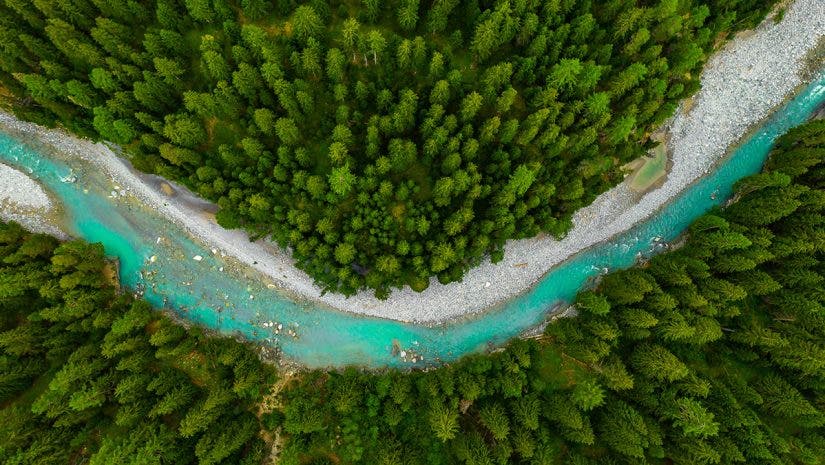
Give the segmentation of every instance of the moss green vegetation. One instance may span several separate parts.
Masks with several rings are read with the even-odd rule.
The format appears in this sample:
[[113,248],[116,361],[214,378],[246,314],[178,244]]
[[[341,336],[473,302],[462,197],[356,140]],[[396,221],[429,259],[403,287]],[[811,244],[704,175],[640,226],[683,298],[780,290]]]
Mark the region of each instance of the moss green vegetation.
[[17,224],[0,224],[0,463],[25,465],[86,463],[94,465],[131,464],[231,463],[257,465],[269,451],[260,437],[259,403],[274,378],[274,370],[262,364],[255,351],[231,339],[208,337],[198,329],[186,329],[153,311],[145,302],[117,293],[107,282],[102,247],[78,242],[59,244],[51,237],[25,233]]
[[350,293],[367,286],[381,298],[402,284],[421,291],[433,275],[443,282],[453,281],[488,254],[497,261],[507,239],[566,232],[572,213],[621,179],[620,166],[644,153],[648,132],[671,114],[678,100],[698,88],[698,70],[716,43],[736,29],[755,25],[774,0],[545,0],[411,0],[313,1],[299,4],[291,0],[6,0],[0,7],[0,78],[5,104],[23,118],[46,124],[58,123],[76,132],[122,144],[137,167],[181,181],[220,205],[219,222],[228,227],[243,226],[258,236],[270,236],[291,249],[299,265],[328,290]]
[[665,143],[661,143],[652,149],[652,153],[632,161],[623,167],[626,170],[631,170],[630,188],[637,192],[643,192],[650,188],[663,178],[667,173],[667,148]]
[[540,340],[515,340],[503,352],[469,357],[456,364],[426,372],[373,374],[354,371],[310,374],[285,393],[285,429],[290,435],[281,463],[448,464],[705,464],[825,464],[825,198],[825,120],[799,127],[780,140],[765,172],[739,182],[736,204],[702,217],[692,225],[683,248],[658,256],[645,265],[605,276],[596,289],[580,293],[575,304],[580,316],[551,323]]

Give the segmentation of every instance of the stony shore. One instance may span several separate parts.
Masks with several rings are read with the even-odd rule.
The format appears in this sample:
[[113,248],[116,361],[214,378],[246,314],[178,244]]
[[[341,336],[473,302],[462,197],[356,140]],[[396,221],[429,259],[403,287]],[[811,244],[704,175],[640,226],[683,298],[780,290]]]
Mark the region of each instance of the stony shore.
[[0,219],[7,221],[15,221],[23,225],[31,231],[49,234],[64,238],[68,237],[57,227],[48,214],[53,211],[53,205],[46,191],[33,179],[26,174],[0,162]]
[[39,210],[47,211],[51,209],[52,205],[50,199],[46,193],[37,182],[22,172],[7,165],[0,163],[0,203],[12,208]]
[[703,89],[694,97],[689,111],[681,111],[669,122],[669,148],[671,168],[666,181],[640,198],[624,183],[601,195],[593,204],[575,213],[573,230],[561,241],[545,237],[508,242],[503,262],[496,264],[486,262],[469,272],[461,283],[442,285],[435,281],[421,294],[407,288],[394,291],[388,300],[380,301],[366,291],[349,298],[338,295],[322,293],[306,274],[294,267],[290,256],[267,241],[250,242],[244,232],[225,230],[217,225],[210,214],[215,208],[171,183],[174,194],[170,196],[157,178],[137,173],[105,145],[78,139],[64,133],[21,122],[6,114],[0,114],[0,124],[31,135],[72,157],[82,158],[106,171],[114,180],[174,222],[186,228],[202,241],[262,273],[289,293],[352,313],[422,323],[440,322],[484,311],[530,288],[550,269],[575,254],[626,230],[648,217],[708,171],[756,124],[766,117],[805,81],[806,54],[825,38],[825,3],[820,0],[797,0],[789,6],[781,22],[768,18],[757,30],[741,34],[710,60],[702,76]]

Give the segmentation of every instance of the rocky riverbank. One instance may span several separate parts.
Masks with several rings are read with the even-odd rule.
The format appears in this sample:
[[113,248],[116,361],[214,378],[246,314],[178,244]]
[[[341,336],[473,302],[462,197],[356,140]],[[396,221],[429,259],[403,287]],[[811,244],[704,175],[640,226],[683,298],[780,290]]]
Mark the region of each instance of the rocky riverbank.
[[461,283],[442,285],[435,281],[421,294],[407,288],[393,292],[387,301],[379,301],[366,291],[350,298],[332,294],[323,295],[306,274],[294,267],[288,254],[266,241],[250,242],[244,232],[224,230],[216,224],[211,214],[215,208],[176,185],[136,172],[105,145],[78,139],[64,133],[21,122],[8,115],[0,115],[0,125],[30,135],[72,157],[82,158],[108,173],[115,182],[176,223],[185,227],[208,246],[215,248],[262,273],[291,294],[349,312],[404,321],[435,323],[483,311],[530,288],[550,269],[575,254],[626,230],[648,217],[717,164],[753,126],[763,120],[805,81],[806,57],[825,36],[825,3],[820,0],[798,0],[788,7],[780,23],[769,18],[756,30],[740,35],[710,60],[702,76],[703,88],[693,99],[689,110],[679,112],[669,124],[669,151],[672,165],[666,181],[640,198],[624,183],[601,195],[593,204],[575,213],[573,230],[560,242],[546,237],[508,242],[504,261],[494,265],[487,262],[470,271]]
[[[825,3],[820,0],[798,0],[790,5],[780,23],[769,17],[756,30],[741,34],[710,59],[702,75],[703,87],[694,98],[688,111],[680,111],[669,123],[669,149],[672,165],[666,181],[658,188],[647,193],[638,202],[627,184],[622,184],[601,195],[593,204],[579,211],[574,217],[574,227],[561,242],[546,237],[508,242],[504,261],[494,265],[488,262],[470,271],[461,283],[441,285],[434,281],[421,295],[408,289],[394,292],[388,301],[379,302],[365,292],[348,300],[347,306],[371,315],[418,321],[438,321],[482,311],[528,289],[550,269],[576,253],[625,231],[651,215],[717,164],[753,126],[763,120],[789,96],[813,77],[805,75],[808,54],[825,39]],[[335,304],[343,304],[343,299],[336,299]]]
[[37,232],[51,234],[63,238],[67,237],[56,224],[49,214],[53,211],[53,205],[46,191],[33,179],[24,173],[0,162],[0,219],[7,221],[16,221],[28,229]]
[[22,210],[37,210],[48,211],[53,207],[47,194],[37,182],[22,172],[0,162],[0,203],[4,204],[9,208],[18,208]]

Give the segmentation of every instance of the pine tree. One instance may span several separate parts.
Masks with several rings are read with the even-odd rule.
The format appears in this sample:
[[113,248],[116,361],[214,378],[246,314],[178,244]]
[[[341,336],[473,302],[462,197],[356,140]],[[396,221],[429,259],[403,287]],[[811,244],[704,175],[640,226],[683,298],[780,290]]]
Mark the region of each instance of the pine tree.
[[293,13],[292,20],[295,36],[304,42],[311,37],[318,35],[323,28],[323,25],[320,18],[312,6],[302,5],[297,8]]
[[681,379],[687,376],[689,371],[686,365],[664,347],[658,345],[648,344],[639,346],[635,349],[631,358],[631,362],[634,368],[642,374],[650,378],[663,381],[673,381]]
[[496,403],[482,407],[479,411],[480,422],[490,431],[494,438],[500,441],[504,440],[509,436],[510,430],[509,421],[504,409],[500,405]]

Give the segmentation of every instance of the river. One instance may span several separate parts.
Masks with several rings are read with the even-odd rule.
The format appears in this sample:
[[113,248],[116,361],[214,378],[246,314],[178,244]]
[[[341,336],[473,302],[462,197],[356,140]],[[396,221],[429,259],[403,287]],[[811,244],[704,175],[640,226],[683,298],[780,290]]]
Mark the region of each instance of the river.
[[[663,242],[674,240],[697,217],[730,197],[734,182],[759,171],[775,139],[792,127],[803,123],[825,100],[825,73],[778,110],[713,171],[689,187],[650,218],[618,236],[574,256],[551,271],[529,291],[475,317],[433,327],[376,318],[361,317],[295,299],[263,284],[265,280],[253,270],[245,269],[200,244],[189,233],[129,196],[120,194],[110,179],[92,166],[73,159],[71,165],[56,152],[35,141],[0,132],[0,160],[26,172],[39,181],[63,207],[62,227],[69,233],[92,242],[102,242],[108,255],[119,259],[121,284],[141,292],[154,306],[166,308],[184,319],[225,334],[239,335],[280,350],[285,359],[310,367],[342,366],[352,364],[372,367],[424,365],[453,360],[461,355],[493,347],[543,322],[549,310],[572,299],[579,289],[604,270],[630,267],[639,259],[663,249]],[[77,177],[77,183],[65,182],[70,173]]]

